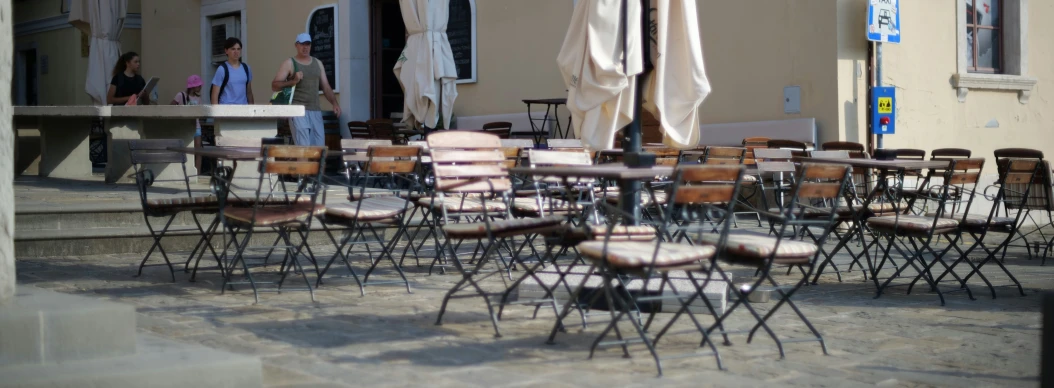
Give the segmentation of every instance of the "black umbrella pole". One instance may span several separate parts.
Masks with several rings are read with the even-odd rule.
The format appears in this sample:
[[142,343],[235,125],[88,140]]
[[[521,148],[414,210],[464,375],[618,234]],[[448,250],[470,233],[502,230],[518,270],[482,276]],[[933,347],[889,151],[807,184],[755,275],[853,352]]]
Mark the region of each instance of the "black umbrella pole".
[[[634,91],[633,121],[622,131],[623,161],[626,166],[633,168],[644,168],[653,166],[655,162],[655,155],[642,153],[642,107],[643,97],[642,88],[647,75],[651,71],[650,50],[650,0],[639,0],[642,4],[642,10],[640,23],[642,23],[642,45],[644,65],[643,72],[636,76],[636,87]],[[634,180],[622,180],[620,184],[620,201],[622,209],[625,213],[633,215],[631,224],[638,224],[640,219],[640,207],[641,182]],[[627,21],[627,1],[639,1],[637,0],[624,0],[622,4],[623,52],[626,53]],[[624,54],[624,68],[627,55]]]

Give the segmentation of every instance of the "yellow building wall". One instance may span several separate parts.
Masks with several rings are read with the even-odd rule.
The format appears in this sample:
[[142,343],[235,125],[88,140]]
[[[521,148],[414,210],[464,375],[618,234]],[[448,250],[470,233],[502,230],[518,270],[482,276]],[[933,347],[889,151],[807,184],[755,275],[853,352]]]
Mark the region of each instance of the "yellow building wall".
[[[706,123],[723,123],[815,117],[821,141],[839,138],[839,108],[833,102],[838,92],[836,50],[837,25],[835,0],[767,0],[763,1],[699,0],[698,4],[702,39],[707,72],[712,86],[711,94],[702,106],[702,120]],[[801,114],[784,114],[783,88],[787,86],[801,86]]]
[[[36,45],[38,71],[41,71],[42,59],[46,55],[48,59],[48,73],[39,75],[38,105],[89,105],[93,102],[84,90],[88,58],[81,55],[81,31],[72,27],[26,35],[15,38],[15,47]],[[141,46],[140,29],[125,29],[120,40],[123,51],[139,51]]]
[[[1054,115],[1048,114],[1054,107],[1054,89],[1047,85],[1054,77],[1054,50],[1050,49],[1049,37],[1054,36],[1054,25],[1043,22],[1054,16],[1054,1],[1032,0],[1028,2],[1028,76],[1039,79],[1027,104],[1019,103],[1017,91],[1004,91],[971,89],[963,103],[959,101],[950,79],[957,71],[957,38],[956,5],[954,1],[901,1],[903,44],[884,44],[884,85],[897,87],[897,134],[884,137],[886,148],[917,148],[927,150],[950,147],[971,149],[975,156],[991,159],[996,148],[1023,147],[1045,150],[1054,149]],[[863,58],[857,50],[841,47],[840,56]],[[862,110],[856,126],[866,128],[866,112]],[[852,86],[840,77],[840,90],[847,90]],[[985,127],[990,123],[999,123],[997,128]]]
[[522,99],[566,97],[567,93],[556,62],[556,58],[569,25],[573,7],[570,0],[476,0],[477,14],[477,83],[459,84],[455,112],[456,116],[470,116],[527,112]]
[[142,32],[142,72],[145,77],[159,76],[158,91],[161,104],[167,104],[175,94],[185,89],[187,76],[201,73],[201,61],[200,0],[142,0],[142,21],[144,28]]

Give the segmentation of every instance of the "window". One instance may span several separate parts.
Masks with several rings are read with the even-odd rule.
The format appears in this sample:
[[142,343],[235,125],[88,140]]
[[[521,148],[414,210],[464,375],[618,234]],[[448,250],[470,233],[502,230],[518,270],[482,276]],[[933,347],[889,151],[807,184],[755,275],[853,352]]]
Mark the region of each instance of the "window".
[[1028,8],[1030,0],[955,0],[958,24],[957,70],[952,79],[952,86],[957,89],[959,102],[965,102],[967,94],[972,89],[1017,91],[1020,103],[1027,103],[1032,90],[1037,82],[1036,78],[1027,76],[1028,54],[1027,27]]
[[967,71],[978,73],[1001,73],[1003,58],[1001,54],[1002,50],[1002,0],[963,0],[966,4],[967,54]]

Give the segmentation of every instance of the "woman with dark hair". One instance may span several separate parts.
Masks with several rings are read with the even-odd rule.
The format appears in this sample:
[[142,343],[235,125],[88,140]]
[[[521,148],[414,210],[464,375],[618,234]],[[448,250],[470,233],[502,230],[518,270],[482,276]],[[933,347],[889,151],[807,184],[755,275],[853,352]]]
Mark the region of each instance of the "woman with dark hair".
[[242,43],[238,38],[232,37],[226,39],[224,46],[227,61],[222,62],[216,71],[212,81],[212,87],[210,95],[211,104],[253,104],[254,100],[251,86],[252,72],[248,64],[241,62]]
[[[125,104],[131,96],[141,92],[146,85],[145,81],[141,75],[139,75],[140,59],[137,53],[133,52],[126,52],[119,58],[112,71],[112,79],[107,94],[107,103],[112,105]],[[143,101],[139,104],[146,104],[150,96],[143,96]]]

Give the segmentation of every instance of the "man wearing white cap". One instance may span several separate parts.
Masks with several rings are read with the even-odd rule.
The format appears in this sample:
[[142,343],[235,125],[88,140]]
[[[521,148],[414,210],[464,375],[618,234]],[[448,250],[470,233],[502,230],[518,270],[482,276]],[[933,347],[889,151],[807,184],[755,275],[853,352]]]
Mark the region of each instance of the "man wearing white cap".
[[318,93],[320,89],[333,107],[334,113],[339,117],[341,113],[338,100],[331,87],[322,62],[315,58],[310,56],[311,48],[311,36],[307,33],[301,33],[296,38],[295,44],[296,50],[296,56],[284,61],[281,65],[272,83],[272,90],[276,92],[295,85],[292,101],[292,105],[303,105],[305,109],[305,116],[290,119],[295,144],[305,146],[325,146],[324,129]]

